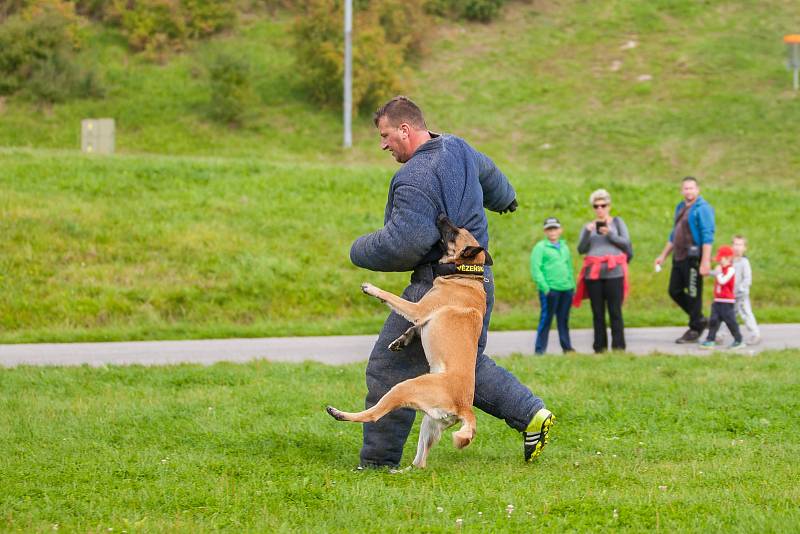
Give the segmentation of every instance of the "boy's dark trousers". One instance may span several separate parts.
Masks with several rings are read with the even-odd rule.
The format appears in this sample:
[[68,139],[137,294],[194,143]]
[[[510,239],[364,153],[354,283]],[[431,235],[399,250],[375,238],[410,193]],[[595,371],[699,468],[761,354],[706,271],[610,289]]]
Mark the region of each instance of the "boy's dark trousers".
[[689,317],[689,328],[699,333],[705,329],[705,322],[702,310],[702,298],[703,280],[699,273],[700,258],[688,258],[683,260],[673,261],[668,290],[670,296]]
[[[486,345],[488,327],[494,296],[492,270],[486,266],[485,276],[488,281],[484,284],[487,295],[487,309],[478,348],[474,406],[504,421],[517,431],[524,431],[536,412],[545,404],[514,376],[483,353]],[[389,389],[400,382],[429,372],[429,366],[418,335],[411,344],[399,352],[388,351],[388,345],[412,326],[409,322],[392,311],[384,324],[370,356],[366,371],[367,396],[365,402],[365,409],[374,406]],[[404,445],[412,427],[416,413],[413,409],[406,408],[393,411],[374,423],[365,423],[363,427],[363,444],[360,456],[361,466],[388,466],[397,467],[400,463]],[[433,275],[430,263],[416,268],[412,275],[410,284],[402,294],[402,298],[417,303],[432,286]]]
[[548,340],[553,317],[556,317],[557,326],[561,348],[565,351],[573,350],[570,338],[568,323],[574,290],[562,291],[552,290],[546,295],[540,291],[539,294],[541,309],[540,320],[537,329],[537,333],[534,350],[536,354],[544,354],[547,348]]
[[611,329],[611,345],[613,350],[625,350],[626,346],[624,334],[624,323],[622,315],[622,305],[624,297],[624,277],[618,277],[609,279],[586,280],[586,285],[590,300],[592,310],[594,335],[593,348],[596,353],[605,352],[608,347],[605,314],[607,306]]
[[715,302],[712,303],[711,314],[709,322],[709,329],[707,337],[707,341],[714,341],[719,328],[723,321],[726,325],[734,338],[735,342],[742,342],[742,336],[736,319],[735,304],[726,302]]

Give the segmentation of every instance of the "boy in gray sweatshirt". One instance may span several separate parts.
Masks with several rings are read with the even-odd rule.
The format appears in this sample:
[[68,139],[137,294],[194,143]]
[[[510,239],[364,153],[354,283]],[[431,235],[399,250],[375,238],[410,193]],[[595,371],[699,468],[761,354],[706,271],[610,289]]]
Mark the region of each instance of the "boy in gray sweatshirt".
[[745,255],[747,248],[747,242],[745,237],[741,235],[734,235],[732,243],[734,254],[735,282],[735,293],[736,301],[735,306],[737,314],[741,317],[751,337],[747,341],[748,344],[757,344],[760,340],[760,330],[751,308],[750,298],[749,294],[752,281],[752,272],[749,260]]

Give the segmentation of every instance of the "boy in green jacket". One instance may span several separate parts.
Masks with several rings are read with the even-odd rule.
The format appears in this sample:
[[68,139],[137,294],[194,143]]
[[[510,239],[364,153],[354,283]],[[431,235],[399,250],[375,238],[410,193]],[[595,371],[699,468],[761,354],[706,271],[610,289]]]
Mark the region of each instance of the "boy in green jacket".
[[565,240],[560,238],[563,230],[558,219],[554,217],[548,217],[544,222],[544,231],[546,238],[536,243],[531,253],[531,271],[532,277],[538,288],[541,307],[541,312],[535,344],[535,354],[541,355],[546,352],[553,315],[556,318],[560,344],[564,353],[574,352],[570,339],[568,321],[575,285],[573,267],[570,252]]

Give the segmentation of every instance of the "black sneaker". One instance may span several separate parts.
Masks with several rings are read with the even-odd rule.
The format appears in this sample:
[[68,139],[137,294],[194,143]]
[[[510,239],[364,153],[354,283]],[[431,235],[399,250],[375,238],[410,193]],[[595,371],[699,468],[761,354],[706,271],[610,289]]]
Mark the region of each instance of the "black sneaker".
[[700,324],[701,328],[700,333],[701,333],[708,328],[709,323],[709,319],[706,317],[702,317],[700,321]]
[[682,344],[695,343],[700,339],[701,333],[695,330],[689,329],[680,337],[674,341],[678,344]]
[[525,431],[522,432],[524,443],[524,458],[526,462],[530,462],[535,458],[540,455],[543,448],[549,441],[548,437],[550,429],[555,421],[553,414],[548,409],[542,408],[535,415]]

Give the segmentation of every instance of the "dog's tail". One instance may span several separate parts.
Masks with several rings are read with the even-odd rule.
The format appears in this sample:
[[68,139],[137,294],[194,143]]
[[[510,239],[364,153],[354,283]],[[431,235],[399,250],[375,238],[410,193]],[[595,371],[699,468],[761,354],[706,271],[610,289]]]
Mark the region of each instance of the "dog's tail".
[[453,433],[453,443],[456,448],[462,449],[469,445],[473,439],[476,433],[476,419],[474,413],[469,409],[458,416],[462,423],[462,427],[458,431]]

